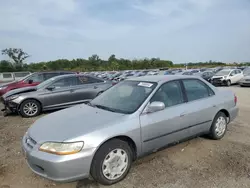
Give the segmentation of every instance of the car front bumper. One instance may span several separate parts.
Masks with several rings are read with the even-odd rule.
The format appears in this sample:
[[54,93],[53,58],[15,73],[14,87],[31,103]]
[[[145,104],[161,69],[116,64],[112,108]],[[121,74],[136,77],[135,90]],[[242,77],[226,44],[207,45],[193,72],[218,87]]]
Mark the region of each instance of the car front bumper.
[[250,86],[250,81],[241,81],[238,83],[242,86]]
[[29,138],[26,134],[22,140],[22,147],[25,158],[28,165],[33,172],[45,178],[58,182],[70,182],[82,179],[88,178],[90,175],[90,170],[91,164],[96,148],[86,149],[76,154],[61,156],[44,152],[38,150],[38,143],[32,149],[27,143],[27,138]]
[[4,110],[8,110],[12,112],[17,112],[18,110],[18,108],[19,104],[14,101],[9,101],[5,100],[2,96],[0,99],[0,101],[4,106]]
[[213,85],[226,85],[227,84],[227,80],[223,79],[212,79],[211,82]]

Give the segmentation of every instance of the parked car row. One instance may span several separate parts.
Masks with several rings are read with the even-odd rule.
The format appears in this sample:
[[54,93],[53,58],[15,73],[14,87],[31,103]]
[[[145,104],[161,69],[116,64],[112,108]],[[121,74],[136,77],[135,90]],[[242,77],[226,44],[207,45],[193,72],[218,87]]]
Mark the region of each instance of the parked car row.
[[239,69],[211,68],[205,69],[192,69],[186,70],[182,69],[160,70],[139,70],[100,72],[94,72],[79,74],[75,72],[67,71],[41,72],[31,74],[20,80],[3,85],[0,86],[0,92],[1,100],[5,106],[4,112],[17,112],[24,117],[33,117],[38,115],[43,111],[62,108],[89,101],[96,97],[100,93],[104,91],[116,83],[130,78],[146,76],[161,75],[180,75],[197,76],[202,78],[216,86],[219,85],[224,85],[229,86],[232,84],[239,84],[242,86],[250,86],[250,68],[246,67],[243,71]]
[[179,69],[157,70],[136,70],[118,71],[114,71],[108,72],[110,71],[102,72],[85,72],[84,74],[97,76],[98,77],[109,80],[112,80],[116,82],[122,81],[129,78],[133,77],[137,77],[153,75],[188,75],[199,76],[215,85],[224,85],[229,86],[232,84],[239,84],[242,86],[246,86],[250,85],[249,81],[249,77],[245,77],[250,75],[250,69],[249,67],[239,68],[232,68],[218,67],[217,68],[213,68],[191,69]]

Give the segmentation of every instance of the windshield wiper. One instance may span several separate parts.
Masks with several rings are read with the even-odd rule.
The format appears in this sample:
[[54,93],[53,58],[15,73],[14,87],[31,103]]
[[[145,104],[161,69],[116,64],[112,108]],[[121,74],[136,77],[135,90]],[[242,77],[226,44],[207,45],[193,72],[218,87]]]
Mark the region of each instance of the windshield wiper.
[[117,112],[117,111],[111,108],[105,106],[99,105],[95,105],[95,107],[105,110],[113,112]]
[[95,105],[90,102],[88,102],[87,105],[94,107],[97,107]]

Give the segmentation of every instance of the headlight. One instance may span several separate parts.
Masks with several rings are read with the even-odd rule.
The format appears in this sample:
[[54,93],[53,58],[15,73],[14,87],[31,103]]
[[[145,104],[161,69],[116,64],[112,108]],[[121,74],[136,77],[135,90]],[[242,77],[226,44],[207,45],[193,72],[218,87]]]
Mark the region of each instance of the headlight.
[[65,143],[50,142],[47,142],[43,144],[42,144],[39,149],[41,151],[58,155],[67,155],[74,154],[80,152],[83,147],[84,143],[84,142]]
[[7,88],[7,86],[2,86],[1,88],[0,86],[0,90],[3,90]]
[[19,97],[19,95],[13,95],[9,97],[7,97],[7,100],[13,100]]

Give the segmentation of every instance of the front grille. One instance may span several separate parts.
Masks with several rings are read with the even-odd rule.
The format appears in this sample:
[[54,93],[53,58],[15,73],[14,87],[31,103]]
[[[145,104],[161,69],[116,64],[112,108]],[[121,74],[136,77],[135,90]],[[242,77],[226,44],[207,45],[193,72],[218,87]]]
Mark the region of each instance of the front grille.
[[34,147],[37,143],[35,140],[28,136],[25,138],[25,144],[31,149],[35,148]]
[[223,78],[213,78],[213,81],[219,81]]

